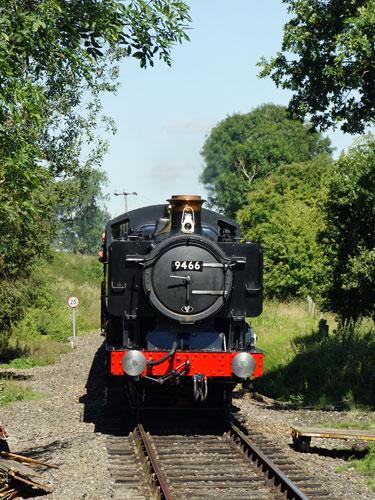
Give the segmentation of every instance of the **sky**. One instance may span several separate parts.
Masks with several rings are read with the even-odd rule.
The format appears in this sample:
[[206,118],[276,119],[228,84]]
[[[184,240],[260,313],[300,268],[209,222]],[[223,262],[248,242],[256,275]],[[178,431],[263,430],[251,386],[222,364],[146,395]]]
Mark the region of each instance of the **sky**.
[[[128,58],[121,63],[120,72],[121,87],[116,95],[107,95],[103,99],[104,112],[115,120],[118,134],[109,137],[109,151],[103,163],[103,168],[108,175],[110,183],[105,190],[110,197],[107,205],[112,218],[124,212],[124,197],[113,195],[124,191],[138,194],[128,196],[128,211],[148,205],[163,203],[173,195],[200,195],[206,199],[207,194],[199,179],[204,167],[204,161],[200,154],[205,140],[214,126],[233,113],[247,113],[261,104],[268,103],[287,105],[291,95],[289,91],[278,89],[270,78],[260,80],[257,76],[260,70],[256,65],[262,56],[269,58],[280,50],[284,25],[288,19],[286,7],[281,0],[266,0],[262,2],[250,0],[186,0],[191,9],[192,23],[189,32],[190,41],[174,47],[172,51],[172,67],[156,60],[154,68],[141,69],[136,59]],[[353,138],[338,131],[328,133],[335,148],[335,158],[353,142]]]

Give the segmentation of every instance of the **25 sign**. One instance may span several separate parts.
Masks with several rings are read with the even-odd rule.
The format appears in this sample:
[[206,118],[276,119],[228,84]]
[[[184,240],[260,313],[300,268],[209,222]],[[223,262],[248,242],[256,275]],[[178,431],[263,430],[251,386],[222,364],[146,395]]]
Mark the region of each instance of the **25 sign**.
[[68,306],[74,309],[75,307],[76,309],[79,305],[79,299],[77,297],[73,296],[70,296],[68,300]]

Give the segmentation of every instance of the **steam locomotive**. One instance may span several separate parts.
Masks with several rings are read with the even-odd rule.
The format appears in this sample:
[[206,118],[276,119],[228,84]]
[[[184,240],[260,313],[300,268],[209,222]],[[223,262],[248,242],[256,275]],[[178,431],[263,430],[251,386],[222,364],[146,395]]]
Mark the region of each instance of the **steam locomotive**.
[[104,278],[102,286],[102,328],[105,334],[106,360],[106,378],[108,385],[121,384],[127,391],[134,407],[161,404],[177,404],[181,400],[187,405],[230,406],[231,392],[237,381],[262,375],[263,354],[255,346],[255,336],[246,319],[258,316],[262,310],[262,249],[257,243],[241,242],[239,226],[236,222],[211,210],[202,208],[203,201],[200,196],[172,196],[167,204],[155,205],[130,211],[110,221],[103,236],[102,259],[104,266]]

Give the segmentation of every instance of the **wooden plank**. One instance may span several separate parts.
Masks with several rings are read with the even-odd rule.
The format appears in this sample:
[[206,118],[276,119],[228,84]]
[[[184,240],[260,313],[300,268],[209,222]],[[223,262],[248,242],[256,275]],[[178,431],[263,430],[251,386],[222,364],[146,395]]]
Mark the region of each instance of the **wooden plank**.
[[342,429],[326,428],[295,427],[291,427],[291,434],[294,439],[299,439],[300,437],[317,438],[322,438],[360,440],[375,441],[375,430]]
[[9,479],[10,483],[6,485],[6,489],[0,489],[0,498],[5,498],[8,500],[12,499],[16,500],[9,488],[10,486],[15,487],[14,494],[18,496],[19,483],[23,483],[34,489],[40,489],[47,493],[54,492],[51,488],[43,485],[30,478],[41,477],[41,475],[33,470],[31,466],[44,466],[58,468],[57,466],[19,455],[2,451],[0,458],[0,472],[2,472],[5,478]]
[[42,465],[44,466],[58,469],[60,467],[55,465],[37,460],[8,452],[3,451],[2,453],[1,451],[1,455],[7,458],[19,461],[37,465]]
[[26,475],[33,476],[40,476],[40,474],[34,471],[29,467],[18,462],[16,462],[12,460],[8,460],[4,458],[0,458],[0,470],[5,472],[6,473],[12,473],[14,472]]
[[14,473],[10,474],[16,479],[34,488],[42,489],[43,490],[49,493],[52,493],[53,491],[54,490],[46,486],[40,484],[22,476]]

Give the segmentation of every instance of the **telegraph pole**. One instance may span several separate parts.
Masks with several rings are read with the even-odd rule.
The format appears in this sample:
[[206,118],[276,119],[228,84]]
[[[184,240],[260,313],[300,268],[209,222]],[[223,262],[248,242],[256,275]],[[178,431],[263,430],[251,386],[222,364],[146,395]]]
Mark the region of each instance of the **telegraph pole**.
[[123,191],[125,192],[119,193],[115,192],[114,195],[117,196],[124,196],[125,210],[125,214],[128,210],[127,209],[127,197],[130,195],[137,195],[137,193],[135,192],[127,192]]

